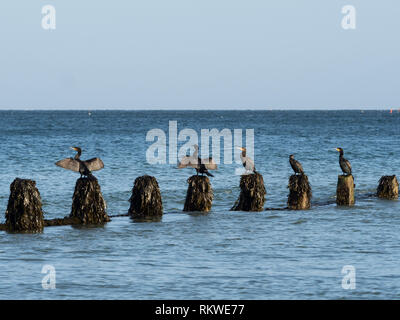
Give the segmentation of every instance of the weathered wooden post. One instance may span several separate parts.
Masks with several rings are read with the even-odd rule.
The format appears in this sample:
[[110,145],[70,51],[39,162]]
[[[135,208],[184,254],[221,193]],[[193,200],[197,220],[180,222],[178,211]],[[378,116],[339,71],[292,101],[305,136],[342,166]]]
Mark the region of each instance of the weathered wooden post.
[[213,197],[213,192],[211,186],[210,179],[206,176],[199,176],[195,175],[190,177],[187,181],[188,183],[188,187],[183,211],[196,211],[207,212],[211,210]]
[[399,191],[399,184],[395,174],[392,176],[382,176],[379,181],[379,184],[377,188],[377,194],[379,198],[387,199],[391,200],[398,199]]
[[7,209],[5,215],[6,218],[5,229],[12,232],[42,232],[44,227],[44,223],[40,193],[36,187],[36,182],[32,180],[22,179],[16,178],[10,186],[10,194]]
[[158,183],[155,177],[144,175],[146,176],[139,177],[135,179],[134,185],[132,190],[132,194],[130,198],[130,207],[128,213],[132,218],[139,219],[158,219],[162,217],[163,213],[163,208],[161,194]]
[[266,191],[264,184],[263,176],[258,173],[253,173],[255,174],[242,175],[240,181],[240,185],[241,191],[238,199],[234,205],[230,210],[237,211],[262,211],[264,206]]
[[308,178],[304,173],[300,175],[291,175],[289,179],[289,185],[288,183],[289,192],[287,204],[289,209],[296,210],[303,210],[311,208],[311,202],[312,192],[311,187],[309,183]]
[[337,205],[354,205],[355,201],[355,197],[354,190],[355,186],[354,183],[354,179],[352,175],[351,174],[349,175],[339,175],[338,178],[336,200]]
[[94,176],[88,176],[90,177],[79,178],[76,183],[75,190],[73,196],[73,200],[70,218],[78,218],[82,224],[103,224],[106,222],[111,221],[106,212],[106,203],[102,195],[100,186],[97,180]]

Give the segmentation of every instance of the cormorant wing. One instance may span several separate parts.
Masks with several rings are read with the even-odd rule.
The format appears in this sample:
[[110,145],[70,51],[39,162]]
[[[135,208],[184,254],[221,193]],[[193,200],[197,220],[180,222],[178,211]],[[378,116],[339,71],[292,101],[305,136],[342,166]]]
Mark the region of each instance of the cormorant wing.
[[198,163],[197,158],[195,158],[191,156],[186,156],[182,158],[178,165],[178,167],[179,169],[189,167],[197,168],[198,167]]
[[55,163],[56,165],[65,169],[70,170],[77,172],[79,172],[79,162],[76,160],[72,158],[66,158]]
[[295,161],[296,165],[298,166],[298,170],[301,172],[304,172],[303,168],[300,162],[296,160]]
[[211,170],[216,170],[218,169],[217,165],[213,160],[211,156],[210,158],[206,159],[201,159],[201,163],[205,165],[206,169]]
[[96,171],[101,169],[104,168],[104,164],[102,160],[99,158],[94,158],[84,161],[85,164],[89,171]]
[[349,169],[351,173],[352,169],[350,162],[346,159],[344,159],[346,164],[349,168]]

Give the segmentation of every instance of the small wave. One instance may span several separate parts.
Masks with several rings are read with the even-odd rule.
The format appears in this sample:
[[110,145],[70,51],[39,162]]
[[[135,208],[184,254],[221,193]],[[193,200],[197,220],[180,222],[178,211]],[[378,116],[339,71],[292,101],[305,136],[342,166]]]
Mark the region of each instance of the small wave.
[[296,225],[305,223],[306,221],[307,223],[307,219],[300,219],[296,221],[292,223],[292,224]]

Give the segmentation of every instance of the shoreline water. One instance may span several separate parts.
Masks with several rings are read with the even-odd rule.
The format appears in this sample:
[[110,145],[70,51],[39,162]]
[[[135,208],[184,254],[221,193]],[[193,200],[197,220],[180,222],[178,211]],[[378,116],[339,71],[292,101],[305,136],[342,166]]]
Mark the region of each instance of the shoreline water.
[[[399,174],[400,160],[398,153],[400,149],[399,112],[306,112],[286,111],[234,112],[226,111],[204,112],[193,111],[171,112],[138,111],[128,112],[93,112],[89,118],[87,111],[47,112],[0,112],[0,136],[3,142],[0,158],[0,222],[3,222],[11,184],[15,177],[35,179],[43,201],[43,208],[46,219],[60,218],[70,212],[74,185],[79,175],[56,167],[53,162],[73,155],[68,148],[72,145],[83,145],[86,157],[100,156],[106,167],[96,174],[109,209],[108,215],[127,213],[134,179],[145,174],[155,176],[159,182],[165,213],[160,222],[136,223],[128,218],[115,218],[103,227],[93,228],[62,226],[55,228],[45,228],[43,234],[8,234],[0,231],[0,258],[3,268],[0,278],[0,297],[10,299],[147,299],[303,299],[347,299],[396,298],[396,288],[400,287],[397,263],[400,258],[398,247],[400,231],[399,202],[366,197],[357,198],[357,194],[374,193],[381,175]],[[145,141],[146,133],[153,128],[168,129],[168,120],[177,120],[180,128],[192,128],[199,133],[202,128],[253,128],[255,133],[255,164],[263,176],[267,193],[264,208],[277,208],[286,204],[288,178],[292,173],[288,160],[289,153],[302,163],[313,190],[313,203],[333,202],[325,206],[314,205],[307,211],[273,210],[254,213],[228,211],[239,195],[239,176],[234,173],[239,164],[221,165],[211,181],[214,192],[213,206],[207,215],[182,212],[187,188],[186,179],[195,172],[190,169],[176,170],[173,165],[148,165],[144,153],[150,144]],[[332,149],[342,146],[351,162],[356,185],[356,205],[350,208],[341,208],[334,205],[337,177],[341,172],[338,162],[338,153]],[[41,269],[46,264],[54,265],[57,273],[57,286],[55,290],[43,290]],[[341,269],[346,265],[353,265],[357,272],[357,290],[343,290]]]

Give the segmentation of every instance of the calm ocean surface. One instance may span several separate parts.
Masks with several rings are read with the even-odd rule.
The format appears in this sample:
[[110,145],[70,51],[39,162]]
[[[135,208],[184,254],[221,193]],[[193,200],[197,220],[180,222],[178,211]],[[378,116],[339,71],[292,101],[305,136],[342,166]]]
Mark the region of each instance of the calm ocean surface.
[[[375,191],[380,176],[400,174],[400,112],[372,111],[175,111],[93,111],[90,117],[86,111],[0,111],[0,138],[2,143],[0,157],[0,222],[4,222],[10,184],[16,177],[34,179],[41,194],[46,219],[69,215],[75,182],[79,174],[56,167],[53,162],[74,155],[69,146],[82,146],[83,158],[102,157],[106,168],[95,173],[107,202],[109,215],[127,213],[134,178],[146,174],[157,177],[163,197],[164,215],[161,222],[135,223],[127,217],[114,218],[106,226],[96,228],[70,227],[47,227],[42,234],[11,234],[0,231],[0,299],[372,299],[400,299],[400,203],[363,196]],[[264,177],[267,193],[265,207],[285,207],[287,198],[287,181],[292,172],[287,157],[293,153],[302,164],[313,188],[313,203],[334,202],[339,169],[337,147],[342,147],[352,164],[356,187],[356,205],[351,208],[338,208],[335,204],[315,206],[308,211],[229,212],[239,194],[239,176],[234,174],[239,164],[222,165],[211,180],[214,192],[213,209],[208,215],[182,213],[187,186],[186,180],[194,171],[190,169],[178,170],[172,164],[151,165],[146,162],[146,150],[152,143],[145,140],[147,131],[157,127],[168,133],[169,120],[178,121],[178,129],[191,128],[200,133],[200,129],[255,129],[255,160],[257,169]],[[47,263],[56,268],[56,290],[42,289],[42,267]],[[349,264],[356,268],[356,290],[342,289],[342,267]]]

